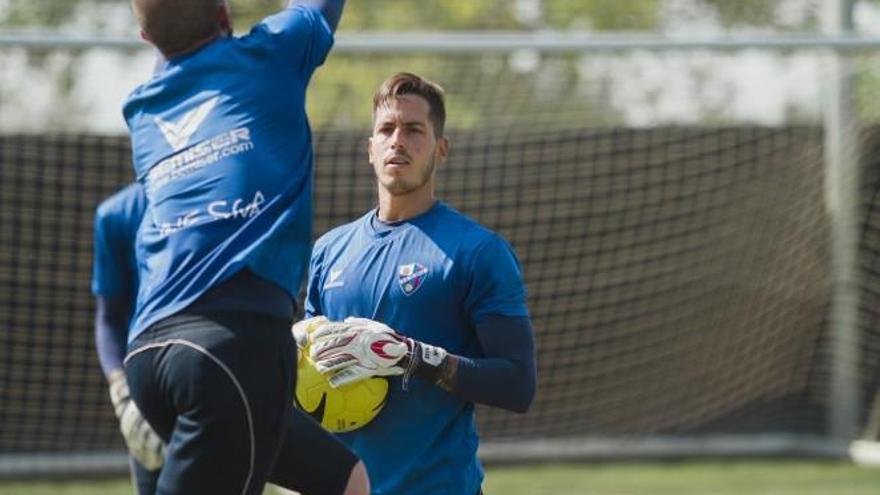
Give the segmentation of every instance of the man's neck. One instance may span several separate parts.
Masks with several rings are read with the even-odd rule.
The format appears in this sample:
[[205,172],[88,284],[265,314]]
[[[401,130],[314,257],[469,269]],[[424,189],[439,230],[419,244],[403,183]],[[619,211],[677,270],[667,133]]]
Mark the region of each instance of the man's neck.
[[221,37],[227,36],[226,34],[218,31],[217,32],[199,40],[198,40],[185,49],[178,50],[172,53],[164,54],[163,53],[165,60],[169,60],[173,58],[188,54],[196,51],[208,44]]
[[423,188],[405,195],[400,195],[396,196],[392,195],[380,187],[379,192],[379,206],[377,215],[380,220],[386,222],[394,222],[406,220],[419,216],[429,210],[434,204],[436,200],[432,188]]

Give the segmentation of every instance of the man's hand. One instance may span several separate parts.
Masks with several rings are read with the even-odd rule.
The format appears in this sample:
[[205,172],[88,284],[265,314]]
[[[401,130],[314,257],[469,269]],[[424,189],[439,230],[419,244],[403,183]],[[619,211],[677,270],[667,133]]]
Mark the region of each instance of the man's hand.
[[347,318],[342,325],[329,325],[314,332],[311,337],[310,357],[321,374],[332,374],[329,379],[331,386],[337,387],[375,376],[403,375],[407,369],[400,365],[410,351],[411,340],[395,332],[384,324],[363,318]]
[[319,372],[326,374],[332,374],[329,379],[331,386],[337,387],[375,376],[385,376],[404,375],[404,388],[414,371],[441,366],[448,354],[442,348],[424,344],[399,334],[386,325],[369,319],[349,317],[344,322],[347,326],[325,327],[310,335],[311,343],[309,354]]
[[297,355],[298,361],[302,353],[308,353],[313,340],[313,335],[320,330],[326,332],[339,333],[352,327],[351,323],[329,321],[325,316],[316,316],[298,322],[293,325],[291,330],[297,346]]
[[318,316],[299,321],[293,325],[291,330],[297,346],[299,350],[307,349],[310,344],[310,337],[314,332],[331,323],[325,316]]
[[164,464],[164,445],[161,439],[142,416],[134,401],[130,398],[129,389],[125,375],[122,370],[116,370],[111,373],[109,378],[110,386],[110,394],[116,416],[119,420],[121,433],[132,456],[148,470],[153,471],[158,469]]

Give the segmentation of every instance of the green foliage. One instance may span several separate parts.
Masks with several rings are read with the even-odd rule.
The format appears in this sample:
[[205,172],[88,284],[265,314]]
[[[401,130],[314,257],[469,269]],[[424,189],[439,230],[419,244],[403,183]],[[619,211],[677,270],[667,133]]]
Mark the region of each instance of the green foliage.
[[283,5],[287,3],[286,0],[229,0],[230,8],[232,12],[234,25],[237,31],[242,32],[246,32],[253,25],[261,19],[270,14],[279,10]]
[[821,7],[820,2],[803,2],[802,7],[808,10],[802,25],[787,26],[779,17],[778,12],[785,0],[700,0],[716,11],[723,26],[728,27],[741,27],[745,26],[758,27],[768,27],[777,29],[802,31],[817,28]]
[[658,17],[662,4],[662,0],[630,0],[626,2],[612,2],[605,0],[583,0],[579,1],[565,0],[544,0],[544,13],[547,25],[559,29],[588,29],[598,31],[642,31],[654,29],[658,22]]
[[[539,0],[542,18],[533,26],[529,20],[518,19],[515,1],[509,0],[365,0],[348,2],[340,29],[344,31],[517,30],[534,28],[571,29],[587,29],[593,31],[642,31],[656,29],[665,0],[628,0],[624,2],[608,0]],[[84,6],[118,5],[125,0],[0,0],[0,27],[56,27],[69,23]],[[748,26],[806,29],[815,27],[820,3],[805,0],[801,6],[810,11],[803,26],[784,26],[779,17],[779,9],[785,0],[695,0],[695,6],[703,5],[716,12],[722,24],[729,27]],[[288,0],[229,0],[239,32],[245,31],[255,22],[285,5]],[[880,0],[862,0],[876,2]]]
[[4,0],[0,0],[0,27],[53,27],[63,24],[71,18],[80,5],[81,0],[62,1],[52,0],[6,0],[4,7]]
[[[380,82],[391,73],[404,70],[416,72],[439,82],[447,89],[451,129],[473,128],[481,125],[518,124],[515,115],[561,116],[557,122],[588,122],[592,125],[615,125],[622,119],[613,108],[599,75],[577,55],[558,56],[549,64],[546,55],[515,53],[501,56],[490,53],[462,64],[449,62],[453,57],[387,55],[375,56],[342,56],[334,52],[309,88],[309,111],[314,127],[369,128],[372,93]],[[679,13],[685,18],[709,14],[726,27],[752,26],[788,30],[815,27],[817,0],[794,1],[795,8],[806,8],[807,15],[784,21],[781,8],[792,5],[791,0],[697,0],[672,4],[667,0],[534,0],[541,10],[537,18],[523,18],[514,0],[349,0],[339,29],[343,32],[515,31],[536,29],[644,32],[662,30],[664,21],[679,14],[668,9],[687,4],[689,10]],[[114,26],[136,33],[134,17],[125,7],[130,0],[0,0],[0,28],[16,27],[75,28],[79,31],[96,32],[116,21]],[[229,0],[237,33],[246,33],[254,23],[280,9],[289,0]],[[65,95],[73,95],[78,75],[69,69],[60,72],[47,66],[47,74],[57,80],[60,115],[67,115]],[[524,68],[516,63],[519,56],[540,58],[540,64]],[[30,64],[44,63],[47,54],[30,51]],[[871,99],[859,96],[872,115],[880,113]],[[105,6],[115,17],[96,15]],[[722,115],[721,109],[707,109],[707,113]],[[878,84],[871,80],[870,89]]]
[[855,106],[858,110],[861,121],[873,125],[880,123],[880,98],[877,97],[880,92],[880,69],[874,61],[870,60],[859,60],[856,62],[857,72],[859,75],[854,96],[855,102]]
[[428,30],[497,30],[514,29],[518,27],[513,13],[512,2],[508,0],[426,0],[403,2],[399,0],[372,0],[368,2],[348,2],[341,29],[352,30],[413,31]]
[[733,2],[726,0],[702,0],[707,4],[713,7],[718,13],[723,24],[727,26],[740,24],[744,24],[760,26],[771,23],[774,19],[779,0],[740,0]]

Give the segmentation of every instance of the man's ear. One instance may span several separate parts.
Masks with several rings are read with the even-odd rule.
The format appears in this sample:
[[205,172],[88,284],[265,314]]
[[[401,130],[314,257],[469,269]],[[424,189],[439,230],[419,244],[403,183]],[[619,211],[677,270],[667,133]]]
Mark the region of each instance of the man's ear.
[[373,163],[372,138],[373,137],[369,137],[366,142],[369,162],[372,164]]
[[449,149],[449,141],[446,137],[442,137],[438,139],[435,154],[436,152],[436,159],[441,163],[445,162],[447,158]]
[[144,41],[152,43],[151,42],[151,41],[148,34],[143,30],[140,30],[140,36]]
[[221,32],[229,36],[233,35],[233,23],[231,14],[227,3],[223,2],[219,7],[218,17],[218,21],[220,26]]

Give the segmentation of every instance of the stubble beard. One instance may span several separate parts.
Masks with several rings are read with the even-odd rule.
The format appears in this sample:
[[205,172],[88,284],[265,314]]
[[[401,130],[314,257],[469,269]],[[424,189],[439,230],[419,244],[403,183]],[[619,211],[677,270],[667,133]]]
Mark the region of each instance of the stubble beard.
[[408,182],[402,178],[396,178],[392,177],[390,181],[383,183],[383,186],[390,195],[395,196],[404,196],[413,192],[425,186],[432,178],[436,164],[434,155],[432,152],[430,160],[423,173],[415,182]]

